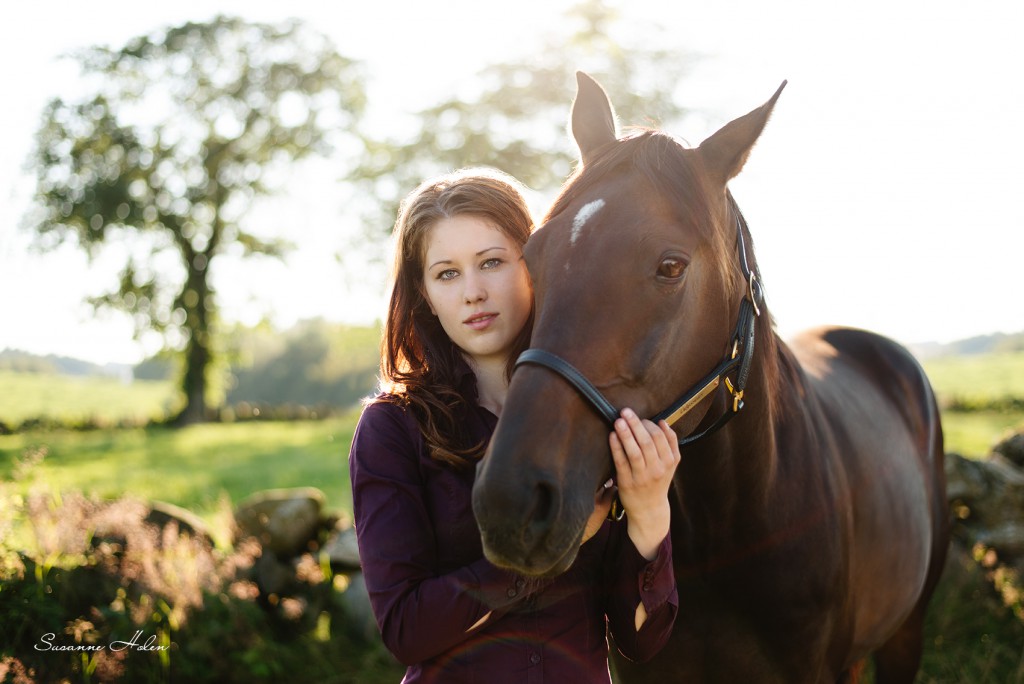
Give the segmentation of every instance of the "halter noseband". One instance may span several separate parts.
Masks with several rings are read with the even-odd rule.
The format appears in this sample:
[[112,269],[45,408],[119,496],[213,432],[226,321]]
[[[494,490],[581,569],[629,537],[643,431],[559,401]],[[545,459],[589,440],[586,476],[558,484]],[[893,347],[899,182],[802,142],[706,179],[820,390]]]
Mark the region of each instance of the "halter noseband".
[[[664,419],[670,425],[676,423],[723,382],[733,399],[732,404],[715,423],[699,433],[679,438],[680,447],[686,446],[718,430],[744,407],[743,396],[753,355],[755,334],[755,323],[760,314],[760,306],[763,301],[763,292],[756,274],[750,269],[746,252],[743,220],[737,209],[736,213],[737,244],[742,272],[747,283],[747,291],[742,301],[733,335],[731,354],[702,379],[666,409],[650,419],[655,422]],[[559,375],[578,391],[611,427],[620,413],[607,399],[579,370],[557,355],[542,349],[530,348],[521,353],[514,365],[532,364],[546,367]],[[728,377],[735,371],[735,383]]]

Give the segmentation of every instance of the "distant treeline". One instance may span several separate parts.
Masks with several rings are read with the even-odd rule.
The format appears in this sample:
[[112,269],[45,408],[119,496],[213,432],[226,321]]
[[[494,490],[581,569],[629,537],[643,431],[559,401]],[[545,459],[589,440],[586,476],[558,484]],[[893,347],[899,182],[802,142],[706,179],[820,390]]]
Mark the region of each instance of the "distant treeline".
[[[266,324],[254,327],[234,326],[225,336],[220,385],[224,405],[287,406],[349,408],[373,391],[377,381],[380,330],[379,326],[355,326],[326,322],[320,318],[301,322],[282,333]],[[171,379],[176,377],[178,361],[175,356],[164,353],[136,365],[132,375],[139,380]]]
[[329,323],[318,319],[303,322],[282,334],[258,329],[240,331],[235,341],[235,357],[231,366],[231,382],[226,394],[227,404],[245,402],[256,404],[318,406],[349,407],[374,390],[377,380],[380,328],[376,326],[356,327]]
[[[267,324],[250,327],[236,325],[226,330],[219,343],[220,355],[209,380],[218,395],[216,404],[233,408],[240,418],[248,412],[245,407],[262,407],[259,414],[266,415],[269,407],[278,407],[280,412],[306,415],[304,409],[316,408],[320,415],[349,408],[374,391],[377,382],[380,330],[378,325],[354,326],[313,319],[302,322],[283,332]],[[35,355],[24,351],[5,349],[0,352],[0,370],[43,375],[54,374],[69,376],[112,376],[124,379],[178,381],[181,358],[173,352],[162,352],[135,366],[112,364],[103,366],[68,357]]]
[[79,359],[51,354],[43,356],[15,349],[1,349],[0,354],[0,370],[7,370],[15,372],[44,374],[49,373],[74,376],[122,376],[130,371],[131,366],[126,364],[112,364],[100,365]]
[[948,356],[966,356],[993,353],[1004,353],[1024,351],[1024,331],[1014,333],[997,333],[967,338],[948,343],[939,343],[933,342],[911,345],[912,351],[920,358],[924,359]]

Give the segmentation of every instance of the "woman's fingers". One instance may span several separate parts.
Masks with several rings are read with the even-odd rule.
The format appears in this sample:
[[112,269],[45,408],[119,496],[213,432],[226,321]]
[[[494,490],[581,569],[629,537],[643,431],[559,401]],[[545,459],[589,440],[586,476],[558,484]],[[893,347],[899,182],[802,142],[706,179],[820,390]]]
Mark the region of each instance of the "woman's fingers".
[[610,443],[617,470],[621,476],[624,470],[628,470],[632,477],[641,479],[660,478],[668,468],[672,468],[678,461],[678,443],[675,434],[664,420],[657,425],[648,420],[641,420],[631,409],[623,409],[621,418],[616,420]]
[[617,477],[619,485],[629,487],[632,483],[632,470],[621,439],[617,431],[610,433],[609,441]]
[[[647,456],[653,455],[656,448],[653,442],[652,437],[645,423],[649,423],[649,421],[643,421],[637,416],[635,412],[627,408],[622,411],[623,420],[625,421],[638,451],[637,456],[646,460]],[[627,454],[633,455],[627,448]]]
[[615,424],[609,438],[613,460],[618,478],[620,500],[628,516],[628,533],[637,549],[645,558],[653,559],[661,542],[669,531],[670,513],[667,495],[679,458],[678,438],[664,420],[656,424],[648,420],[641,420],[632,410],[624,409]]
[[669,451],[668,455],[670,464],[674,465],[679,463],[681,459],[678,437],[669,424],[663,418],[658,425],[659,429],[665,437],[668,445]]
[[649,440],[646,430],[641,427],[635,429],[639,424],[639,419],[629,409],[622,411],[622,417],[616,420],[614,426],[615,433],[620,441],[624,452],[628,459],[630,467],[642,466],[644,457],[643,446],[640,440],[642,436]]

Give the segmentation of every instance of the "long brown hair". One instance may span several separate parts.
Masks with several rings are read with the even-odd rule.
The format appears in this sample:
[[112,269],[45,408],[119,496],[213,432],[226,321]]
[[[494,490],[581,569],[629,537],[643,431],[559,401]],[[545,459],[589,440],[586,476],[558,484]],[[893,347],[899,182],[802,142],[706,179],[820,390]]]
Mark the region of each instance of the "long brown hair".
[[[507,175],[488,169],[469,169],[425,181],[404,200],[394,230],[396,245],[390,280],[391,288],[390,303],[381,346],[381,400],[399,403],[410,408],[418,423],[433,458],[456,465],[470,464],[482,456],[485,443],[473,443],[459,417],[468,407],[471,400],[460,388],[462,361],[460,351],[445,332],[423,296],[423,263],[430,229],[440,220],[461,215],[471,215],[488,220],[522,249],[533,228],[533,222],[519,183]],[[506,369],[506,377],[510,377],[518,353],[527,347],[533,320],[533,312],[515,342]]]

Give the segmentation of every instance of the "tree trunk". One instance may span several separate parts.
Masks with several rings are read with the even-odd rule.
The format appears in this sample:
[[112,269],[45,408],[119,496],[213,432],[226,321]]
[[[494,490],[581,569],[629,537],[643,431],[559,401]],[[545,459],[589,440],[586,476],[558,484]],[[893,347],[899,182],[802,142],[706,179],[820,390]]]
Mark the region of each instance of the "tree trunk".
[[174,421],[177,425],[189,425],[207,421],[210,417],[206,401],[207,386],[206,373],[211,359],[210,310],[212,306],[212,296],[207,281],[206,258],[204,254],[201,259],[194,257],[188,261],[188,277],[186,286],[180,299],[186,311],[186,320],[185,327],[189,336],[185,351],[185,364],[182,386],[186,401],[185,407]]
[[199,336],[206,337],[205,332],[200,336],[199,331],[193,330],[185,351],[186,359],[182,388],[186,399],[185,406],[174,422],[178,425],[189,425],[204,422],[209,418],[206,403],[206,369],[210,359],[210,354],[207,345],[197,339]]

